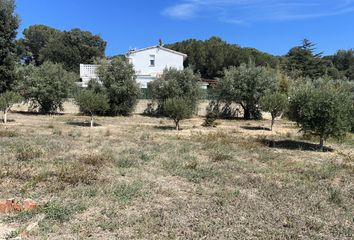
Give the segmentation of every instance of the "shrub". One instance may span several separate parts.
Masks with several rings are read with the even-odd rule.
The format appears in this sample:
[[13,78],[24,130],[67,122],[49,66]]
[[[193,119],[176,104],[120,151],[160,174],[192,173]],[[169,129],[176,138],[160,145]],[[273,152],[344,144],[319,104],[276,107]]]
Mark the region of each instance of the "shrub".
[[163,103],[164,115],[165,115],[174,120],[176,126],[176,130],[180,130],[180,121],[187,118],[191,117],[193,113],[193,109],[190,102],[189,101],[182,98],[171,98],[173,99],[168,99]]
[[58,111],[59,110],[63,110],[63,103],[68,96],[70,92],[74,87],[74,83],[77,78],[76,74],[68,72],[59,64],[54,64],[46,61],[44,64],[38,67],[30,66],[21,67],[18,71],[19,79],[19,89],[26,100],[30,102],[33,109],[39,108],[39,111],[46,114]]
[[307,83],[297,88],[293,93],[290,99],[289,115],[290,119],[295,121],[301,128],[304,132],[312,135],[319,136],[320,140],[320,150],[323,151],[324,147],[324,140],[331,136],[339,138],[346,134],[350,128],[350,113],[352,102],[350,95],[343,87],[326,80],[320,79],[312,83]]
[[102,83],[104,93],[108,96],[109,104],[109,108],[107,113],[112,116],[122,115],[126,116],[132,113],[137,103],[139,97],[141,93],[140,87],[136,81],[135,72],[132,65],[124,61],[119,58],[115,58],[110,61],[103,61],[98,69],[98,74],[99,78]]
[[75,102],[79,107],[81,113],[91,116],[91,120],[90,123],[91,129],[94,125],[94,115],[102,114],[106,112],[109,108],[108,99],[107,95],[103,93],[97,93],[92,90],[83,90],[78,93],[75,98]]
[[271,130],[273,130],[274,122],[275,122],[275,118],[280,117],[286,110],[288,106],[288,97],[284,94],[278,92],[274,92],[276,93],[268,94],[260,99],[260,106],[262,110],[270,113],[272,118],[271,123]]
[[[165,101],[168,99],[179,98],[183,98],[189,101],[190,106],[193,111],[197,108],[198,100],[200,100],[203,94],[200,83],[200,76],[194,74],[192,70],[188,68],[183,70],[172,69],[165,69],[161,77],[153,81],[148,84],[148,88],[152,95],[153,100],[158,101],[157,113],[166,116],[164,109],[163,109]],[[148,113],[154,113],[150,108]]]
[[0,94],[0,110],[3,111],[4,115],[3,121],[6,125],[7,121],[7,116],[9,111],[10,111],[14,104],[18,103],[22,101],[22,97],[18,93],[10,91],[7,91],[7,92]]
[[219,109],[217,105],[213,104],[213,102],[212,102],[207,109],[206,117],[204,122],[203,126],[208,127],[216,127],[217,124],[214,122],[217,120],[219,112]]

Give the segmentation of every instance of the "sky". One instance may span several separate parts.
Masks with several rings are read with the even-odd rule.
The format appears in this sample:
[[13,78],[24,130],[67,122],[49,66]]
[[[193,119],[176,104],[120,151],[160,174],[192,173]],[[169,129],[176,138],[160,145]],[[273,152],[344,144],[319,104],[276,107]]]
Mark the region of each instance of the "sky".
[[19,38],[24,29],[31,25],[38,24],[44,24],[62,30],[77,28],[90,31],[101,36],[108,44],[106,52],[108,56],[125,53],[131,48],[141,48],[159,44],[157,40],[162,39],[165,44],[192,38],[204,40],[214,36],[218,36],[230,43],[253,48],[276,55],[285,55],[291,47],[299,45],[302,39],[307,38],[317,44],[317,49],[327,55],[335,53],[337,50],[354,48],[354,0],[195,0],[98,0],[17,0],[17,12],[21,19],[21,25],[19,31]]

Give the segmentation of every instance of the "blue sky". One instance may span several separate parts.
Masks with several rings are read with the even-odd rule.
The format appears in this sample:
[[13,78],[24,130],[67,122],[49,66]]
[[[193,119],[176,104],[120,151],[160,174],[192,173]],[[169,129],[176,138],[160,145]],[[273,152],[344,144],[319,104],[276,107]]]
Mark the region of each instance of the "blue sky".
[[21,18],[21,26],[19,33],[25,28],[34,24],[45,24],[63,30],[68,30],[74,28],[80,28],[100,35],[108,42],[107,55],[112,55],[124,53],[130,48],[134,47],[139,48],[157,44],[159,37],[166,43],[171,43],[189,38],[206,39],[212,36],[219,36],[231,43],[239,44],[244,47],[253,47],[263,51],[278,55],[283,55],[292,47],[299,44],[302,38],[308,38],[317,44],[317,49],[327,54],[331,54],[340,49],[354,48],[354,0],[213,0],[152,0],[148,1],[140,0],[99,0],[17,0],[17,11]]

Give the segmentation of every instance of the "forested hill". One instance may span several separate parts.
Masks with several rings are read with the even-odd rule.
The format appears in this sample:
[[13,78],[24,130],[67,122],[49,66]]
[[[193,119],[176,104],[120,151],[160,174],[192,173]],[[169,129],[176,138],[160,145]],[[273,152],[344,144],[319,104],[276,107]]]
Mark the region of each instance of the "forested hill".
[[279,58],[266,53],[264,53],[252,48],[243,48],[237,45],[227,43],[218,37],[213,37],[205,41],[193,39],[183,41],[172,44],[165,45],[165,47],[187,54],[188,56],[185,62],[185,67],[190,66],[201,73],[202,77],[209,78],[221,77],[223,68],[231,66],[238,66],[243,63],[248,63],[251,59],[255,61],[256,65],[259,65],[275,67],[280,64]]
[[354,81],[354,50],[339,50],[335,55],[323,57],[322,53],[318,53],[313,43],[306,39],[298,46],[293,47],[285,56],[275,56],[258,50],[253,48],[244,48],[234,44],[230,44],[217,37],[212,37],[206,41],[191,39],[165,45],[166,47],[189,55],[185,62],[185,66],[191,66],[196,72],[200,72],[203,78],[214,79],[212,78],[222,77],[223,69],[232,66],[236,66],[253,61],[256,66],[267,66],[281,69],[290,76],[295,77],[307,77],[314,78],[326,75],[335,78],[345,78]]

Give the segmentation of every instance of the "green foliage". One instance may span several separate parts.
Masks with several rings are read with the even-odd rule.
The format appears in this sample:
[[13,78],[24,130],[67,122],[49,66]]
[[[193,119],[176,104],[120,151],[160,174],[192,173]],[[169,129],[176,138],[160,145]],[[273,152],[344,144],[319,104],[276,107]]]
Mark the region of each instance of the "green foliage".
[[24,161],[26,162],[39,158],[43,155],[43,153],[42,149],[41,149],[36,146],[35,146],[28,144],[23,144],[15,147],[13,150],[15,154],[16,158],[16,160],[20,161]]
[[282,113],[284,113],[286,110],[288,106],[288,99],[286,95],[279,92],[275,92],[275,93],[264,95],[260,100],[260,106],[262,110],[271,113],[272,120],[271,127],[271,131],[273,128],[274,122],[276,117],[280,117]]
[[68,72],[59,64],[54,64],[46,61],[43,65],[36,67],[32,65],[20,67],[18,70],[19,81],[18,83],[20,91],[24,98],[31,103],[33,109],[39,108],[39,111],[46,114],[58,111],[59,109],[63,111],[63,102],[68,97],[71,90],[74,86],[74,83],[77,78],[76,74]]
[[121,183],[115,186],[112,192],[113,197],[121,203],[124,204],[128,204],[133,200],[143,195],[143,190],[142,192],[143,187],[143,183],[140,181],[135,181],[131,183]]
[[164,115],[168,116],[169,118],[173,119],[176,125],[176,130],[179,130],[179,122],[184,119],[191,117],[193,113],[193,110],[192,105],[189,100],[188,100],[181,98],[172,98],[166,100],[163,105],[164,113]]
[[101,82],[102,80],[102,87],[103,88],[99,89],[96,84],[95,91],[102,91],[108,96],[109,102],[109,108],[107,112],[109,115],[114,116],[121,115],[126,116],[132,113],[136,105],[141,92],[139,84],[136,81],[135,72],[132,65],[124,61],[119,58],[115,58],[110,61],[103,61],[98,69],[98,75]]
[[15,79],[15,58],[14,58],[16,50],[15,40],[17,34],[17,30],[19,26],[19,20],[18,16],[14,13],[15,9],[15,4],[14,0],[0,0],[0,94],[8,90],[11,90],[13,86],[12,86]]
[[18,40],[18,53],[19,57],[29,63],[34,59],[36,65],[39,65],[46,61],[62,64],[66,70],[78,73],[79,71],[79,65],[82,63],[89,64],[93,64],[96,59],[103,58],[105,55],[106,42],[98,35],[94,35],[90,32],[77,29],[62,32],[56,29],[43,25],[33,25],[23,31],[24,38]]
[[4,112],[4,118],[3,120],[6,125],[7,122],[7,117],[8,111],[10,111],[13,105],[22,101],[22,97],[18,93],[11,91],[7,91],[7,92],[0,94],[0,110]]
[[191,39],[164,46],[189,55],[185,62],[185,67],[192,67],[195,71],[200,73],[202,77],[212,79],[216,77],[222,77],[223,69],[232,66],[239,66],[244,63],[248,63],[251,58],[257,66],[268,66],[275,67],[279,64],[279,60],[275,57],[269,54],[264,53],[252,48],[241,48],[240,46],[227,43],[218,37],[212,37],[205,41]]
[[61,32],[58,30],[45,25],[32,25],[23,31],[23,37],[17,41],[19,58],[23,60],[27,63],[34,62],[37,66],[43,63],[43,59],[44,59],[42,51],[46,47],[49,42],[54,41],[60,36]]
[[103,114],[109,109],[108,98],[104,93],[97,93],[91,90],[83,90],[79,92],[75,98],[75,102],[79,107],[81,113],[85,114],[90,116]]
[[290,119],[298,123],[304,132],[314,135],[319,136],[321,141],[320,146],[323,150],[323,141],[329,137],[341,137],[350,129],[350,112],[353,103],[349,93],[345,88],[345,86],[340,84],[331,82],[327,80],[320,79],[312,83],[310,82],[299,87],[294,90],[292,95],[290,98],[289,115]]
[[171,69],[165,69],[161,77],[153,81],[148,84],[148,88],[152,95],[153,100],[158,101],[158,114],[164,114],[164,103],[167,99],[176,98],[183,98],[189,101],[192,110],[195,110],[197,108],[198,100],[200,100],[202,96],[203,92],[200,85],[200,79],[199,75],[195,75],[191,69],[189,68],[183,70]]
[[22,99],[21,95],[15,92],[11,91],[7,91],[7,92],[0,94],[0,109],[1,111],[5,111],[10,110],[10,109],[14,104],[19,103],[23,100]]
[[214,122],[217,120],[219,112],[219,109],[213,103],[215,102],[210,102],[212,103],[208,106],[206,115],[205,120],[203,124],[203,126],[208,127],[216,127],[217,124]]
[[45,213],[47,219],[54,220],[62,222],[67,221],[69,220],[72,213],[72,211],[68,208],[53,202],[50,202],[43,206],[41,210]]
[[291,49],[285,57],[286,59],[286,69],[288,74],[296,78],[299,77],[308,77],[312,79],[324,76],[330,72],[330,67],[331,63],[322,57],[322,53],[316,53],[315,45],[307,39],[303,39],[301,46],[297,46]]
[[329,57],[330,60],[332,61],[334,65],[342,75],[346,76],[350,81],[354,81],[354,50],[352,49],[348,49],[350,50],[340,50],[334,55]]
[[247,119],[255,118],[257,119],[261,117],[260,111],[257,106],[261,97],[265,95],[266,92],[275,90],[277,85],[277,80],[276,71],[263,67],[257,67],[251,63],[248,65],[243,64],[239,67],[231,67],[224,71],[224,77],[219,82],[217,87],[218,97],[219,101],[229,104],[233,102],[240,104],[244,110],[244,118]]

